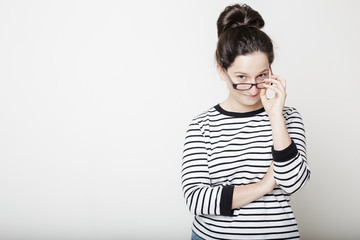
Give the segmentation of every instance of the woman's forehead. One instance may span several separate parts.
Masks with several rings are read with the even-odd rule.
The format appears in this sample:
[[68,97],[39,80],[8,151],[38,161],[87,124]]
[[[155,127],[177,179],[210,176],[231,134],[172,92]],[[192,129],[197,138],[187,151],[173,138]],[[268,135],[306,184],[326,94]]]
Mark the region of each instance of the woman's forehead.
[[254,74],[262,72],[268,69],[269,69],[269,65],[268,58],[266,54],[261,52],[255,52],[255,53],[244,55],[240,55],[236,57],[234,61],[228,69],[232,72],[237,72],[247,74]]

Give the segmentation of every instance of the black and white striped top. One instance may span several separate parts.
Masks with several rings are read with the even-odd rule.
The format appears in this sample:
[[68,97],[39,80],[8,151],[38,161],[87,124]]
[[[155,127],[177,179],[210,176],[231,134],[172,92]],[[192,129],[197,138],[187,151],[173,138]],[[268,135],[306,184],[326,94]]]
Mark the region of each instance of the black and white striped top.
[[[272,131],[268,115],[263,108],[254,112],[241,113],[229,112],[216,105],[193,119],[189,126],[186,136],[183,155],[182,172],[182,187],[187,206],[195,216],[193,224],[193,231],[204,239],[295,239],[299,238],[297,223],[289,203],[291,194],[301,189],[310,177],[306,156],[305,132],[301,116],[294,108],[285,107],[283,113],[292,143],[289,147],[281,151],[273,150]],[[231,210],[233,187],[258,182],[263,178],[274,159],[274,175],[277,185],[272,192],[238,209]]]

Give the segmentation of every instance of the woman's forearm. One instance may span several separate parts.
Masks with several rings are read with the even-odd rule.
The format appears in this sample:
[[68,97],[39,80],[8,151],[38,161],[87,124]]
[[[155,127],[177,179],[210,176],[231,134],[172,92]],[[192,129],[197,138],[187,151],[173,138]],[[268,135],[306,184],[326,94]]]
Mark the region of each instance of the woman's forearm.
[[291,139],[288,132],[283,115],[280,115],[276,116],[271,116],[270,119],[272,130],[273,142],[274,150],[280,151],[288,147],[291,143]]
[[232,209],[236,209],[248,204],[252,202],[266,194],[265,190],[261,184],[261,181],[257,183],[250,184],[248,185],[236,186],[234,189],[233,198]]

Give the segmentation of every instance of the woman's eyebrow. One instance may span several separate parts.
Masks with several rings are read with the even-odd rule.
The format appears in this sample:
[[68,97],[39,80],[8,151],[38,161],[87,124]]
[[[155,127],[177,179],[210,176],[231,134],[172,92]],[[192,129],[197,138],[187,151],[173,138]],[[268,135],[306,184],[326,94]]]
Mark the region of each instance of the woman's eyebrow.
[[[239,74],[248,75],[248,74],[243,72],[237,71],[232,74]],[[258,73],[262,73],[269,70],[269,68],[267,68],[263,70]]]
[[238,72],[234,72],[234,74],[241,74],[246,75],[246,73],[237,71]]
[[261,73],[262,73],[269,70],[269,68],[266,68],[266,69],[260,72]]

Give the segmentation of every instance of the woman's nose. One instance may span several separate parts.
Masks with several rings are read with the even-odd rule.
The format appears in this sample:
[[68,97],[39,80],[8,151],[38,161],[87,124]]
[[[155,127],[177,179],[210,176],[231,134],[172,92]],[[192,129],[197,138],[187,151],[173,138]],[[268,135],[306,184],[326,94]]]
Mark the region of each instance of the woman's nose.
[[251,90],[250,88],[249,92],[251,95],[255,95],[259,93],[260,91],[261,90],[257,88],[256,85],[252,85]]

